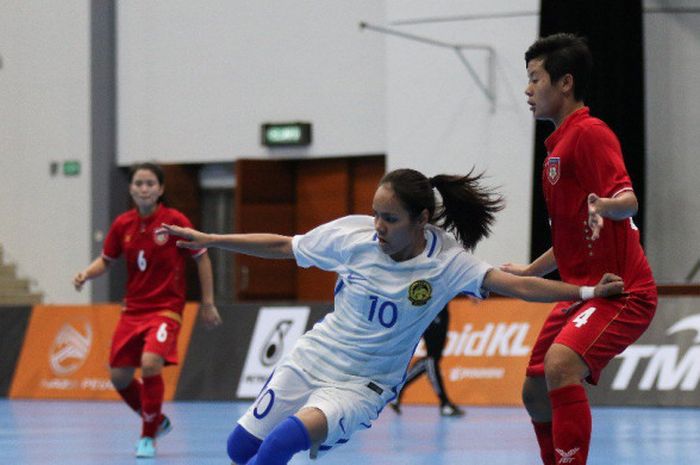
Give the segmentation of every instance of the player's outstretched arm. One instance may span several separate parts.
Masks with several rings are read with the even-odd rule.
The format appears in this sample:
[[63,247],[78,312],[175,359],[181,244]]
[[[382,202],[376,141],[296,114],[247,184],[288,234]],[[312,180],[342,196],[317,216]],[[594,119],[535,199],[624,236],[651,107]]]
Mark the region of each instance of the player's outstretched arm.
[[519,298],[523,300],[537,302],[548,302],[585,300],[595,297],[609,297],[621,294],[625,285],[620,277],[610,273],[606,273],[595,287],[585,286],[581,287],[558,281],[544,279],[536,277],[520,277],[494,268],[489,271],[484,279],[483,286],[486,290],[495,292],[502,295]]
[[556,259],[553,252],[553,248],[550,248],[533,262],[528,265],[510,263],[506,263],[500,266],[501,271],[504,271],[519,276],[534,276],[541,277],[557,269]]
[[191,228],[185,228],[173,225],[163,224],[160,230],[183,239],[177,241],[177,246],[190,249],[207,248],[217,248],[243,254],[262,258],[285,259],[294,258],[292,246],[292,237],[274,234],[264,233],[242,234],[214,234],[204,233]]

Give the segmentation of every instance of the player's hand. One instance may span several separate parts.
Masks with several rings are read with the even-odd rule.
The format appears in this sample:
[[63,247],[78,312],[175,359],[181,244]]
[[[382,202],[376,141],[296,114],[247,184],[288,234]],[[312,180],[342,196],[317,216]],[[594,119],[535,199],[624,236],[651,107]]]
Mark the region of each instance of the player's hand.
[[222,320],[218,311],[218,310],[214,304],[206,304],[202,303],[199,307],[199,313],[201,320],[204,325],[206,329],[214,329],[222,324]]
[[162,224],[161,227],[156,230],[156,234],[165,232],[171,235],[185,239],[176,241],[177,247],[192,249],[208,248],[207,242],[208,234],[196,230],[191,228],[187,228],[174,225]]
[[602,199],[594,193],[590,193],[587,198],[588,208],[588,226],[591,230],[591,239],[595,240],[599,238],[601,229],[603,228],[603,218],[600,213],[602,206]]
[[87,275],[85,272],[81,271],[75,275],[73,279],[73,283],[75,290],[80,292],[82,290],[83,286],[87,280],[88,280]]
[[317,459],[319,450],[320,448],[321,442],[316,442],[311,446],[309,454],[309,458],[313,460]]
[[529,276],[528,269],[529,265],[518,264],[510,263],[506,263],[499,266],[500,270],[514,275],[521,276]]
[[594,289],[594,295],[597,297],[609,297],[621,294],[624,290],[624,283],[621,277],[611,273],[605,273]]

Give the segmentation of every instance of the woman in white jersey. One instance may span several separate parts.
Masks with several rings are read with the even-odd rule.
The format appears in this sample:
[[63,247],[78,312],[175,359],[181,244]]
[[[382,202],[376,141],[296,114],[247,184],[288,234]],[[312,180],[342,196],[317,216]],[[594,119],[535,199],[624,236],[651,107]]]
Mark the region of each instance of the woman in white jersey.
[[[311,449],[311,457],[345,443],[355,431],[370,427],[385,405],[395,397],[404,380],[407,367],[420,336],[449,300],[461,293],[484,299],[490,291],[531,301],[549,302],[619,294],[624,286],[618,277],[606,274],[597,286],[584,288],[555,281],[507,274],[467,253],[488,234],[496,212],[502,208],[502,199],[479,185],[480,175],[455,176],[441,175],[429,179],[415,170],[403,169],[389,172],[381,181],[373,199],[374,217],[357,215],[344,217],[320,226],[305,234],[292,237],[270,234],[207,234],[187,228],[162,225],[169,233],[184,238],[177,245],[188,248],[215,247],[264,258],[293,259],[302,267],[313,266],[339,274],[333,311],[300,338],[289,356],[281,361],[253,404],[238,422],[228,441],[228,454],[236,465],[284,465],[299,451]],[[443,204],[437,205],[433,188],[439,192]]]

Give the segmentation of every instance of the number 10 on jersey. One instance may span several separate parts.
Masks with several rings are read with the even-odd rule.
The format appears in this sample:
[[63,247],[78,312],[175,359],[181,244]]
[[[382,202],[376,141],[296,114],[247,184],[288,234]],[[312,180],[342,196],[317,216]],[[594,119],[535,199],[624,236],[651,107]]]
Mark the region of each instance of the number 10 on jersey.
[[369,296],[370,306],[368,317],[368,321],[372,322],[376,318],[379,323],[386,328],[390,328],[394,326],[398,318],[398,309],[396,304],[390,301],[382,301],[378,296]]

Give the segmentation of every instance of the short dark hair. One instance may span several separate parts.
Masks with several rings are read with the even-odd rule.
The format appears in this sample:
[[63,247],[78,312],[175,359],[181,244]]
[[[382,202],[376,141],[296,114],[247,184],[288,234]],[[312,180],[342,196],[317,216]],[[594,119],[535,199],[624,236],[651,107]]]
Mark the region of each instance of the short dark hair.
[[587,93],[593,64],[592,55],[585,38],[568,33],[557,33],[539,39],[530,46],[525,54],[526,67],[532,59],[542,59],[544,68],[549,75],[552,82],[556,82],[566,74],[571,74],[574,79],[574,98],[579,101],[583,100]]
[[[440,175],[430,178],[413,169],[399,169],[388,173],[380,180],[380,185],[389,185],[412,219],[416,219],[424,210],[428,210],[429,222],[455,234],[458,240],[469,250],[473,249],[479,241],[490,234],[492,225],[495,220],[495,213],[503,209],[503,198],[491,190],[480,185],[483,174],[473,174],[474,168],[466,176],[450,175]],[[442,204],[438,206],[433,188],[437,190],[442,198]]]
[[144,162],[135,164],[130,167],[129,176],[129,183],[132,183],[135,173],[139,170],[144,170],[151,171],[155,175],[159,182],[159,184],[164,185],[165,177],[163,169],[158,165],[154,163],[148,162]]

